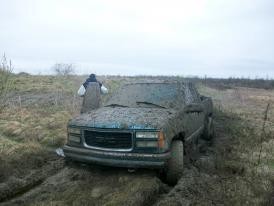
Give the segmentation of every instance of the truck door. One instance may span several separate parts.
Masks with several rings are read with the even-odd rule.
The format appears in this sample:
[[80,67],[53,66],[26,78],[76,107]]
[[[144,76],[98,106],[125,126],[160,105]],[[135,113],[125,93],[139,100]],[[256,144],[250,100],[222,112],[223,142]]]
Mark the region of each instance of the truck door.
[[[195,112],[194,111],[193,116],[195,122],[193,130],[194,128],[194,132],[195,131],[199,130],[202,126],[203,128],[204,123],[205,113],[203,112]],[[189,85],[192,97],[193,103],[198,104],[200,104],[201,106],[202,102],[200,96],[200,95],[197,90],[191,82],[190,85]]]
[[[203,126],[204,119],[203,116],[203,112],[198,112],[194,111],[196,112],[189,112],[185,114],[187,119],[186,122],[189,129],[187,136],[189,136],[196,132],[198,130]],[[185,86],[184,93],[185,91],[185,103],[186,105],[195,104],[201,104],[201,101],[199,97],[199,94],[192,84],[193,83],[187,83]]]

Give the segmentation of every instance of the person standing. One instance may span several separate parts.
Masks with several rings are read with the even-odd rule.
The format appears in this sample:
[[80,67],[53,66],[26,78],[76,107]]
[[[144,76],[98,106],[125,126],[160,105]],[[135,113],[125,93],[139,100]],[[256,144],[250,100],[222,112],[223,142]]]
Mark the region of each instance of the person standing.
[[88,88],[89,84],[89,83],[96,82],[99,84],[101,93],[103,94],[107,94],[108,93],[108,89],[100,82],[96,79],[96,75],[94,74],[90,74],[88,78],[85,81],[80,87],[77,93],[78,93],[79,96],[84,96],[87,88]]

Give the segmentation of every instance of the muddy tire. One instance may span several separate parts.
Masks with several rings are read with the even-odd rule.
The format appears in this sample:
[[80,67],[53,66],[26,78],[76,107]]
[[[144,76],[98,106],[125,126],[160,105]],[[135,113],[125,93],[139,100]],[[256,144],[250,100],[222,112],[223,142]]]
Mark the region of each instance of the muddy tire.
[[202,137],[202,138],[206,140],[210,140],[215,136],[215,132],[213,119],[212,117],[208,117],[206,121],[205,122],[205,126],[204,131]]
[[176,140],[172,142],[171,149],[171,157],[168,161],[166,171],[166,179],[167,183],[171,185],[175,185],[181,177],[183,173],[184,163],[183,158],[184,160],[184,151],[183,142],[179,140]]

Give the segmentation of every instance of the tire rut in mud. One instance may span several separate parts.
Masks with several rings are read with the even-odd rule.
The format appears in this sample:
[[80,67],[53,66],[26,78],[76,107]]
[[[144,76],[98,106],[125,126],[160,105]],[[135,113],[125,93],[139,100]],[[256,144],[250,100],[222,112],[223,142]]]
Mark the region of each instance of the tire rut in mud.
[[213,191],[219,191],[223,189],[217,187],[220,186],[220,178],[218,175],[218,171],[216,159],[217,151],[219,148],[227,143],[227,137],[223,127],[223,125],[218,117],[215,127],[216,137],[211,141],[204,141],[200,146],[200,153],[198,157],[192,162],[188,164],[184,171],[183,177],[177,183],[168,193],[164,194],[158,198],[154,204],[154,206],[178,206],[185,205],[183,206],[194,205],[214,205],[218,204],[223,205],[224,203],[220,194],[218,197]]
[[186,167],[183,176],[178,184],[173,187],[168,186],[159,179],[157,173],[151,170],[137,170],[136,172],[130,173],[125,169],[85,165],[81,165],[78,163],[72,163],[60,170],[55,174],[44,179],[37,187],[31,188],[23,194],[3,203],[3,206],[12,205],[99,205],[128,205],[133,206],[154,205],[164,205],[167,203],[177,205],[186,205],[192,201],[187,198],[187,192],[189,189],[196,181],[196,179],[192,177],[197,173],[197,168],[189,163]]
[[[133,206],[154,205],[165,205],[166,203],[176,205],[188,205],[192,200],[187,198],[189,190],[197,181],[198,174],[197,168],[190,163],[185,167],[183,178],[173,187],[168,186],[159,179],[157,173],[151,170],[138,170],[134,173],[130,173],[125,169],[85,165],[72,163],[54,174],[41,179],[36,184],[30,184],[18,193],[13,193],[13,198],[1,204],[4,206],[11,205],[99,205],[128,205]],[[208,157],[201,156],[199,159],[207,159]]]
[[60,159],[52,161],[49,164],[45,165],[39,169],[31,171],[30,172],[27,176],[21,179],[15,177],[11,177],[6,181],[0,184],[0,205],[2,201],[3,202],[7,201],[20,196],[36,187],[43,183],[44,180],[58,172],[60,169],[64,167],[64,161]]
[[[155,171],[149,170],[138,170],[134,173],[130,173],[125,169],[87,165],[82,165],[78,163],[72,163],[67,166],[59,168],[59,170],[50,176],[38,180],[29,186],[25,187],[21,192],[14,193],[8,197],[14,197],[0,205],[6,206],[11,205],[92,205],[126,205],[132,206],[155,205],[159,206],[164,205],[189,205],[195,203],[197,195],[202,195],[207,196],[206,191],[202,194],[195,194],[192,188],[197,186],[202,187],[210,187],[210,184],[215,181],[215,177],[211,175],[211,170],[214,170],[214,150],[218,145],[217,141],[211,146],[208,141],[204,141],[202,147],[202,152],[195,162],[186,164],[183,176],[175,186],[171,187],[162,182]],[[217,128],[217,136],[222,135],[222,127]]]
[[155,201],[159,194],[168,192],[169,188],[156,177],[153,171],[148,171],[146,170],[130,173],[123,169],[109,168],[93,166],[84,166],[74,165],[69,167],[64,168],[56,174],[46,179],[43,183],[22,195],[7,202],[3,203],[3,205],[78,205],[132,205],[137,206],[146,205],[150,205]]

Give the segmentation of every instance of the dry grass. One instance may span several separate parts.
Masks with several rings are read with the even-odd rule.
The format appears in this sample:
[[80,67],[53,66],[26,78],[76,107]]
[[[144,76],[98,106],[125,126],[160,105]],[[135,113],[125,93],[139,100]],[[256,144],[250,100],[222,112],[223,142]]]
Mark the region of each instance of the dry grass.
[[12,65],[10,60],[9,63],[5,55],[3,55],[3,56],[0,63],[0,111],[4,109],[6,107],[7,101],[7,95],[10,89],[12,89],[13,85],[12,76]]
[[[220,139],[216,143],[214,167],[208,167],[212,162],[203,165],[202,170],[197,172],[197,178],[193,180],[195,184],[190,187],[193,191],[193,205],[210,205],[214,204],[231,205],[256,205],[267,204],[271,196],[273,180],[274,162],[274,142],[273,138],[274,132],[274,94],[272,90],[254,89],[239,87],[226,87],[221,89],[205,86],[199,83],[199,89],[202,94],[213,97],[214,103],[216,108],[217,128]],[[20,178],[32,170],[44,165],[49,158],[53,148],[63,145],[66,140],[66,124],[68,120],[80,111],[81,99],[76,96],[76,91],[86,77],[72,76],[64,77],[17,75],[12,77],[15,83],[15,89],[8,92],[8,107],[0,113],[0,183],[8,181],[12,177]],[[135,79],[127,77],[107,77],[103,76],[98,78],[110,89],[110,95],[121,85]],[[59,205],[59,198],[65,198],[57,196],[54,200],[48,200],[54,205]],[[264,113],[269,102],[268,118],[264,121]],[[113,200],[117,204],[124,201],[118,198]],[[73,189],[64,195],[70,195],[75,192]],[[109,96],[104,96],[103,101],[107,100]],[[91,191],[86,191],[83,196],[87,195]],[[266,126],[262,130],[264,122]],[[182,183],[186,186],[186,180]],[[77,193],[82,194],[80,189]],[[143,186],[139,184],[137,188]]]
[[[69,119],[79,113],[82,99],[75,94],[85,77],[75,76],[42,76],[20,75],[13,75],[10,80],[15,82],[14,88],[7,93],[7,107],[0,112],[0,183],[7,181],[9,177],[15,176],[16,178],[19,174],[23,174],[42,165],[43,159],[47,160],[54,149],[65,144],[66,140],[66,125]],[[106,76],[98,79],[103,82],[109,88],[110,94],[118,88],[123,81],[119,79],[115,80],[108,79]],[[19,162],[24,162],[24,168],[18,165]],[[107,100],[108,96],[104,96],[103,101]]]
[[274,146],[273,142],[274,130],[273,126],[274,122],[273,116],[274,108],[273,106],[274,100],[273,90],[242,88],[232,88],[225,90],[221,90],[205,87],[201,85],[200,90],[202,93],[213,97],[214,101],[217,106],[217,112],[221,123],[225,130],[221,132],[226,135],[225,140],[221,142],[217,148],[216,155],[216,165],[217,169],[215,172],[219,177],[219,183],[217,188],[220,188],[222,199],[226,205],[261,205],[270,204],[272,193],[272,186],[274,178],[274,172],[273,168],[274,158]]
[[[77,112],[77,103],[70,102],[73,96],[72,87],[69,80],[64,78],[21,75],[13,75],[11,80],[16,82],[14,89],[9,91],[7,98],[7,106],[0,114],[0,182],[4,182],[8,181],[10,177],[22,177],[30,171],[41,167],[51,155],[50,148],[56,148],[64,144],[66,140],[66,124],[68,120],[73,114]],[[56,91],[59,91],[58,96],[56,95]]]

